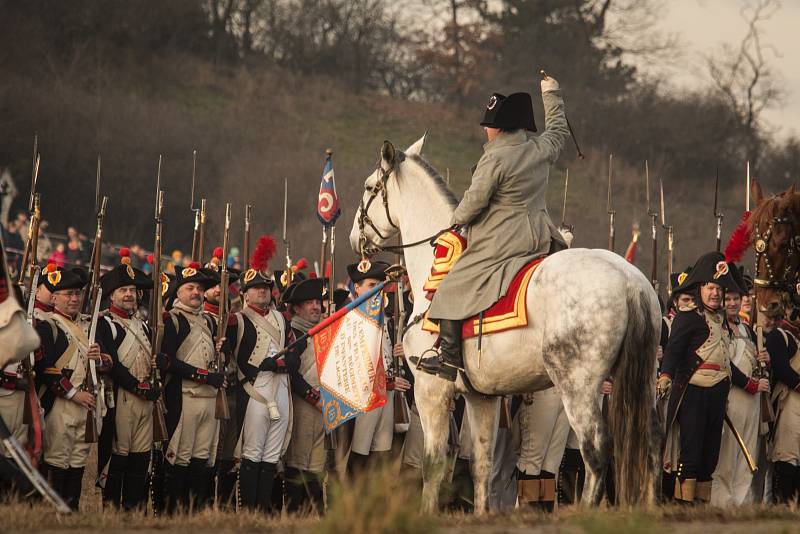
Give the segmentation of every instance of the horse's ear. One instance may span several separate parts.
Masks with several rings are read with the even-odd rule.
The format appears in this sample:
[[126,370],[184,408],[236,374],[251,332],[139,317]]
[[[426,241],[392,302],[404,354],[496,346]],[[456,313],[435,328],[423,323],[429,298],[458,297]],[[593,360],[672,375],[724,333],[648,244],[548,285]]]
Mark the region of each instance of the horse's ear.
[[754,206],[759,206],[763,201],[763,192],[759,182],[754,179],[751,184],[751,194]]
[[427,131],[423,136],[414,143],[405,151],[407,155],[421,155],[427,135]]
[[396,156],[396,152],[395,148],[392,143],[388,141],[384,141],[381,151],[381,156],[383,161],[390,165],[393,164]]

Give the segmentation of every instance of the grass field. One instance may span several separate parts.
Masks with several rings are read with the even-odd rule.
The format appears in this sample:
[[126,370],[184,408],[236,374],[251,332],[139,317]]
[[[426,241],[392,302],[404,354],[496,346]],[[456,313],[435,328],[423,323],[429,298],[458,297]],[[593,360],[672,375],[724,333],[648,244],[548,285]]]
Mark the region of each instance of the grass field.
[[0,506],[0,532],[46,531],[181,532],[247,532],[266,531],[283,533],[308,532],[337,534],[428,533],[491,534],[533,532],[564,532],[610,534],[623,534],[637,532],[759,533],[764,532],[800,532],[800,513],[796,507],[776,506],[753,506],[727,510],[710,507],[688,507],[669,506],[629,510],[569,507],[548,515],[526,510],[477,516],[460,513],[444,513],[433,516],[420,514],[418,481],[397,474],[396,470],[387,468],[329,488],[329,512],[322,518],[311,516],[290,516],[272,517],[250,512],[229,512],[209,509],[192,515],[181,514],[171,517],[155,518],[148,515],[101,510],[99,491],[92,485],[93,473],[86,474],[80,514],[61,516],[43,504],[9,503]]

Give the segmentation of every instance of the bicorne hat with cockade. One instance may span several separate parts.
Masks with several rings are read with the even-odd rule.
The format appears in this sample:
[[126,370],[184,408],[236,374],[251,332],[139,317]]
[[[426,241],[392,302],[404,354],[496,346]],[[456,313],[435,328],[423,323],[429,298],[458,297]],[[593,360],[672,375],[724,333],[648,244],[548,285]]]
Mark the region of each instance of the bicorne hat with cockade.
[[88,274],[82,267],[63,268],[54,263],[49,263],[40,274],[40,283],[44,285],[51,293],[62,290],[75,289],[82,289],[88,282]]
[[276,245],[273,237],[264,235],[260,237],[250,259],[250,268],[243,274],[241,279],[242,285],[241,290],[244,292],[251,288],[262,286],[272,289],[275,283],[269,270],[268,262],[274,255],[276,251]]
[[496,92],[491,96],[486,106],[483,119],[480,124],[484,126],[504,130],[511,130],[522,129],[537,132],[534,119],[532,102],[529,94],[520,92],[505,96]]
[[206,290],[218,284],[218,280],[210,276],[202,270],[198,262],[193,262],[181,269],[176,269],[175,277],[171,280],[171,287],[169,293],[173,296],[177,294],[177,290],[183,285],[189,283],[198,283]]
[[102,275],[99,279],[104,296],[109,297],[117,288],[128,286],[134,286],[138,289],[148,290],[153,288],[153,283],[151,278],[147,276],[144,272],[131,266],[130,251],[127,247],[120,248],[120,264]]
[[682,292],[686,292],[692,288],[702,284],[711,283],[716,284],[729,291],[740,292],[741,289],[733,277],[730,264],[726,262],[723,254],[715,251],[707,253],[700,257],[692,268],[688,275],[681,286]]
[[380,281],[385,281],[387,277],[386,270],[391,266],[387,263],[382,261],[371,261],[369,267],[365,272],[361,272],[358,267],[362,264],[360,262],[347,265],[346,269],[349,277],[353,283],[357,283],[367,279],[372,279]]
[[304,258],[300,258],[296,264],[292,265],[289,271],[285,270],[278,270],[273,273],[275,282],[279,292],[283,294],[292,283],[304,280],[308,277],[302,271],[308,267],[308,261]]

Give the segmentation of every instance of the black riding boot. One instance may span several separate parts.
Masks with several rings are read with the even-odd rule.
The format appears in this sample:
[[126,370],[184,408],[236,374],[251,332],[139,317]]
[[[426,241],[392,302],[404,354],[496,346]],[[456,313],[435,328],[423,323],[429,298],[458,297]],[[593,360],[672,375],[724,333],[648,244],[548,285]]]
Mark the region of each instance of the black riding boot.
[[272,513],[272,491],[275,480],[277,465],[276,463],[260,462],[261,471],[258,481],[258,488],[257,507],[263,512],[268,514]]
[[795,500],[797,488],[797,468],[793,465],[787,462],[779,461],[774,462],[773,489],[773,494],[776,502],[782,504],[787,504]]
[[47,463],[42,463],[42,469],[43,473],[48,482],[55,492],[59,494],[67,502],[67,484],[66,484],[68,469],[59,468]]
[[146,508],[147,501],[148,479],[148,468],[150,461],[150,453],[144,452],[139,453],[130,453],[128,457],[128,461],[123,484],[121,499],[123,509],[128,511]]
[[65,481],[65,500],[72,510],[77,511],[79,510],[82,487],[82,481],[84,473],[84,468],[68,468]]
[[258,489],[261,467],[261,463],[242,458],[238,475],[239,491],[239,507],[251,510],[256,508],[258,500]]
[[167,513],[171,515],[182,509],[188,509],[188,479],[187,481],[189,467],[170,464],[166,460],[163,464],[164,468],[165,487],[166,489],[165,496]]
[[123,481],[127,466],[128,460],[127,456],[112,454],[108,469],[108,473],[102,495],[104,504],[108,504],[116,508],[120,507],[122,493]]
[[209,504],[210,496],[209,494],[212,487],[213,477],[213,468],[208,466],[208,459],[191,458],[188,468],[188,479],[190,505],[196,510],[202,509]]
[[463,368],[462,341],[462,321],[458,320],[449,320],[443,319],[439,321],[440,334],[439,332],[439,355],[422,359],[419,363],[419,368],[425,372],[431,374],[435,374],[449,381],[455,381],[457,376],[457,371]]

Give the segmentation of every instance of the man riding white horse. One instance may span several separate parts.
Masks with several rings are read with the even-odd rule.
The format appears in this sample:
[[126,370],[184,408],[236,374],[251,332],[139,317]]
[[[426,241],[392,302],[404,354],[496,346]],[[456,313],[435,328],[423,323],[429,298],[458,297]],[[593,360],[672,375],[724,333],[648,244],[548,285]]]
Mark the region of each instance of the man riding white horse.
[[515,93],[507,97],[497,93],[490,98],[482,121],[488,141],[484,146],[484,153],[475,168],[470,186],[452,217],[451,224],[460,226],[468,225],[468,247],[436,291],[428,314],[429,320],[438,321],[440,330],[439,355],[422,359],[419,369],[454,382],[459,368],[463,370],[461,329],[463,320],[487,309],[504,295],[517,272],[534,258],[566,248],[566,244],[547,213],[546,197],[550,165],[558,158],[569,132],[558,82],[547,76],[541,83],[546,129],[539,137],[531,134],[536,131],[530,94]]

